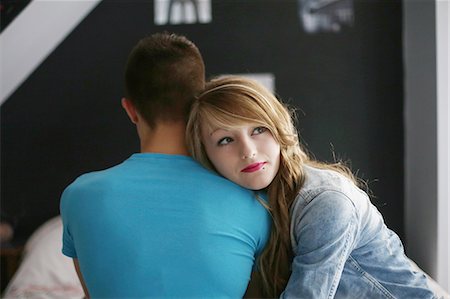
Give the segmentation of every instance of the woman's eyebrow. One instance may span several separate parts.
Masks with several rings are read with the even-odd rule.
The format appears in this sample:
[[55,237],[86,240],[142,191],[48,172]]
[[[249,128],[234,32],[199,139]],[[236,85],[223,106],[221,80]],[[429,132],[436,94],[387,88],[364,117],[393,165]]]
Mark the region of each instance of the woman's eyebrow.
[[217,128],[213,130],[209,133],[209,136],[212,136],[220,132],[221,131],[229,132],[229,130],[221,128]]

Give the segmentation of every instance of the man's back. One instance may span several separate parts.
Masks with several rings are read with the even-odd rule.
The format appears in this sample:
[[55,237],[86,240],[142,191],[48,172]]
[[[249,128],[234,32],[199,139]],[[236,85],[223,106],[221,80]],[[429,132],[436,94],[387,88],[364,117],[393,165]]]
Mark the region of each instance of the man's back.
[[268,238],[271,218],[252,193],[204,169],[187,156],[143,153],[134,155],[121,164],[107,170],[83,175],[64,191],[61,201],[61,211],[64,223],[63,253],[78,260],[91,297],[241,297],[245,292],[256,254],[261,252]]

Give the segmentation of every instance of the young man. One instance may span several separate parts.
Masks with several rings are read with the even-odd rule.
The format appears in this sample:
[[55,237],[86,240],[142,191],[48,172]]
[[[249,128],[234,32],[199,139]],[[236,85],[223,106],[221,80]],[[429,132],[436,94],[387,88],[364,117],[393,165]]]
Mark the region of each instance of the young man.
[[270,217],[264,208],[255,198],[254,194],[206,170],[189,157],[185,144],[186,115],[191,101],[204,87],[204,64],[200,52],[194,44],[184,37],[171,34],[155,34],[142,40],[134,47],[129,56],[125,74],[126,98],[122,99],[122,104],[130,119],[136,126],[141,146],[141,152],[133,155],[122,163],[106,170],[85,174],[76,179],[64,192],[61,199],[61,213],[64,225],[62,252],[73,259],[88,296],[95,298],[113,298],[188,297],[195,298],[240,297],[244,295],[256,257],[264,248],[270,229]]

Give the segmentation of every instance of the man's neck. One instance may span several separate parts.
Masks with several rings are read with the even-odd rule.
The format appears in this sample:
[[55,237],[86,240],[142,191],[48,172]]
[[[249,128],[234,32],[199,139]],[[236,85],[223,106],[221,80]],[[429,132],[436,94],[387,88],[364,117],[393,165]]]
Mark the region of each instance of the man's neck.
[[150,129],[148,127],[141,130],[140,134],[141,144],[141,153],[159,153],[175,155],[182,155],[189,156],[185,142],[185,131],[186,127],[184,123],[180,122],[181,123],[158,123],[154,128]]

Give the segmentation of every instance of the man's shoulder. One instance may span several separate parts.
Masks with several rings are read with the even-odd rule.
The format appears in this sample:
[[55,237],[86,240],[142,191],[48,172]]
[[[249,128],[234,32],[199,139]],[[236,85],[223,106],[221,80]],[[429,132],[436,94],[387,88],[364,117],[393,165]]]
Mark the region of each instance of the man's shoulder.
[[240,186],[235,183],[212,171],[202,167],[198,169],[190,174],[191,179],[196,181],[202,188],[206,190],[210,190],[216,193],[219,192],[226,196],[229,195],[228,192],[233,194],[240,193],[244,195],[253,194],[253,191]]
[[93,171],[82,174],[75,179],[68,187],[72,188],[79,187],[85,185],[94,183],[104,179],[108,178],[109,169],[103,169],[105,170],[101,170]]
[[81,190],[96,186],[100,186],[105,183],[109,181],[117,175],[117,169],[119,168],[120,164],[108,168],[84,173],[75,178],[66,188],[64,192]]

